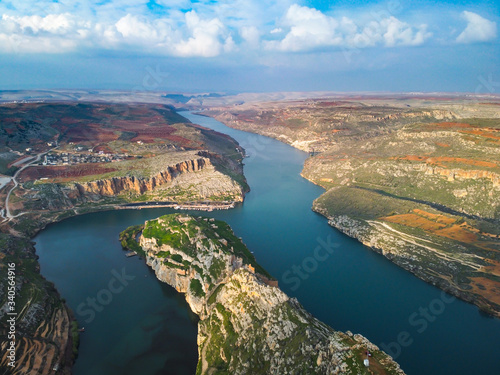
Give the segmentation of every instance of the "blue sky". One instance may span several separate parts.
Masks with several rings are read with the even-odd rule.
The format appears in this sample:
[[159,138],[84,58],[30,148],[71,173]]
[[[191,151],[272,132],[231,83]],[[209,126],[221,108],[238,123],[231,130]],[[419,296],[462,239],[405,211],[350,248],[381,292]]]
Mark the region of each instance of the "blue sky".
[[[72,0],[0,0],[0,89],[47,88],[146,89],[181,91],[303,91],[319,90],[340,91],[436,91],[491,92],[500,90],[500,85],[485,85],[483,81],[500,82],[500,51],[499,28],[500,3],[496,1],[415,1],[397,0],[379,1],[314,1],[280,0],[274,2],[241,0],[225,1],[203,0],[93,0],[84,2]],[[156,79],[149,84],[152,73]]]

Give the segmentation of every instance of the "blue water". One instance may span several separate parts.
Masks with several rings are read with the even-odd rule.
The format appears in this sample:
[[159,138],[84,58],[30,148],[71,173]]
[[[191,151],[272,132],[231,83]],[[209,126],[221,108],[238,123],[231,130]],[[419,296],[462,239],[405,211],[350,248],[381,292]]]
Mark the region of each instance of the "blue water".
[[[408,375],[435,374],[500,374],[500,321],[480,314],[477,308],[454,298],[427,284],[350,238],[329,227],[325,218],[311,211],[312,201],[324,191],[299,176],[307,154],[272,139],[228,128],[213,119],[188,113],[181,113],[192,121],[230,135],[246,149],[251,157],[245,159],[245,174],[251,189],[243,204],[232,210],[209,213],[194,213],[227,221],[255,254],[258,261],[279,280],[280,286],[286,293],[297,298],[311,313],[336,329],[362,334],[394,356]],[[194,373],[197,359],[196,338],[196,319],[190,312],[182,297],[171,288],[159,282],[139,258],[125,258],[117,239],[119,232],[128,226],[174,211],[167,209],[146,209],[95,213],[72,218],[50,226],[35,238],[42,274],[55,284],[86,330],[81,336],[80,354],[75,366],[75,374],[175,374]],[[110,282],[123,269],[130,280]],[[96,298],[98,311],[90,305],[87,298]]]

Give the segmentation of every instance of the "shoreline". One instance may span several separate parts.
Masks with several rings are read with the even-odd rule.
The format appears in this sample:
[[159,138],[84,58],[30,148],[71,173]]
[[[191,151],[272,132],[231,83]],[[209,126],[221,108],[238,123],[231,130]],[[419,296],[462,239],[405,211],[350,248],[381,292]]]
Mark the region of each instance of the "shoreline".
[[[476,307],[480,313],[486,314],[487,316],[500,319],[500,312],[494,310],[490,311],[484,310],[484,305],[479,306],[471,296],[467,294],[462,294],[463,290],[451,286],[443,279],[438,278],[434,279],[424,272],[419,273],[417,268],[412,269],[411,266],[404,262],[398,262],[398,257],[394,256],[390,257],[391,253],[388,249],[379,248],[371,246],[365,243],[360,239],[355,236],[350,235],[340,227],[333,225],[332,222],[333,216],[329,216],[325,213],[315,207],[313,202],[312,211],[317,213],[324,217],[327,221],[329,226],[350,238],[353,238],[365,247],[376,253],[381,255],[386,259],[409,273],[420,280],[445,292],[457,298]],[[317,186],[323,187],[306,177],[301,173],[300,176]]]
[[[160,208],[172,208],[176,210],[186,210],[205,211],[210,212],[214,210],[227,210],[235,208],[244,202],[234,202],[223,204],[225,205],[213,204],[218,202],[203,202],[203,205],[199,202],[189,202],[189,204],[182,204],[170,202],[143,202],[139,203],[130,203],[110,205],[97,206],[85,212],[77,212],[77,208],[69,209],[60,212],[59,216],[72,212],[71,215],[60,218],[52,218],[52,220],[43,224],[27,236],[32,242],[38,234],[49,226],[74,217],[95,213],[119,210],[149,209]],[[193,208],[192,204],[196,207],[202,207],[201,209]]]
[[[386,259],[420,280],[441,290],[453,296],[458,298],[462,301],[477,307],[479,313],[485,314],[489,317],[500,319],[500,311],[489,311],[484,309],[485,305],[478,305],[473,298],[469,298],[467,294],[463,294],[462,290],[448,286],[445,289],[445,285],[440,285],[446,281],[437,279],[437,281],[433,281],[431,277],[426,277],[405,267],[401,263],[396,261],[398,257],[390,257],[386,256],[387,252],[368,245],[364,243],[357,238],[352,236],[330,223],[330,217],[314,208],[314,200],[311,210],[323,216],[327,221],[329,226],[341,233],[357,241],[365,247],[378,254],[382,255]],[[249,132],[250,133],[268,137],[279,141],[301,151],[306,152],[281,138],[276,137],[272,137],[258,133],[254,133],[250,131],[233,127],[222,121],[222,120],[212,116],[205,115],[203,116],[210,117],[221,122],[226,126],[232,129]],[[304,176],[303,172],[305,164],[303,164],[300,176],[315,185],[323,188],[325,192],[328,191],[324,187]],[[323,195],[321,195],[316,198],[317,199]]]
[[[38,255],[36,251],[36,236],[51,225],[56,224],[68,219],[89,214],[109,211],[124,210],[164,208],[172,208],[179,212],[185,210],[205,211],[210,212],[214,210],[227,210],[235,208],[239,202],[234,202],[221,204],[217,202],[203,202],[203,205],[198,202],[192,202],[182,204],[170,202],[163,202],[164,204],[160,205],[159,202],[148,202],[153,204],[147,204],[147,201],[136,206],[132,203],[117,205],[110,205],[96,206],[86,212],[79,212],[75,209],[69,209],[59,212],[56,217],[51,218],[50,221],[43,223],[31,232],[27,233],[23,237],[27,238],[33,247],[35,260],[38,262]],[[73,349],[73,343],[75,339],[79,341],[80,334],[75,338],[72,331],[70,330],[67,337],[68,341],[68,345],[64,349],[60,348],[64,358],[68,360]],[[67,363],[57,371],[64,374],[71,374],[76,361],[78,358],[78,353],[74,358],[72,358],[71,363]],[[63,306],[70,320],[70,325],[74,323],[79,324],[75,316],[73,309],[64,301]],[[57,287],[54,283],[54,288],[61,301],[63,300]],[[40,271],[39,275],[48,282],[50,282]],[[193,208],[194,205],[200,209]]]
[[484,314],[491,318],[495,318],[500,319],[500,312],[493,310],[489,311],[484,309],[484,305],[479,306],[471,296],[467,294],[462,294],[463,290],[452,287],[443,279],[437,277],[434,279],[424,272],[420,271],[416,268],[412,269],[407,263],[396,261],[400,258],[396,256],[388,257],[391,253],[382,248],[373,247],[363,242],[355,236],[351,236],[340,227],[333,225],[332,222],[333,216],[328,216],[320,211],[312,207],[312,210],[322,216],[328,221],[328,225],[344,235],[357,241],[365,247],[382,256],[413,276],[426,283],[427,284],[437,288],[440,290],[469,304],[475,306],[480,314]]
[[[297,300],[286,295],[279,287],[277,281],[260,266],[255,258],[251,261],[243,255],[250,252],[247,247],[243,252],[233,241],[239,241],[227,223],[206,218],[198,219],[186,214],[172,214],[149,220],[139,229],[135,226],[127,228],[120,236],[123,249],[138,254],[138,244],[146,264],[155,274],[157,280],[173,287],[178,293],[183,294],[191,312],[198,316],[198,366],[202,374],[209,374],[216,370],[221,370],[214,357],[207,355],[214,347],[227,368],[242,374],[267,374],[269,370],[258,371],[247,363],[261,363],[271,351],[278,360],[271,362],[276,371],[288,373],[293,365],[287,359],[308,363],[310,372],[330,374],[342,368],[342,373],[359,374],[362,369],[371,365],[373,369],[383,368],[385,374],[405,374],[399,365],[385,352],[362,335],[337,330],[317,319],[303,308]],[[172,241],[157,246],[157,234],[145,235],[144,227],[156,222],[164,230],[181,236],[182,230],[189,231],[193,228],[186,223],[193,223],[199,228],[208,228],[189,238],[191,246],[211,237],[206,230],[216,234],[207,255],[203,251],[187,254],[182,245],[175,246]],[[209,265],[216,259],[227,265],[218,271],[219,275],[207,282],[203,275],[211,273],[205,259],[210,259]],[[252,360],[247,360],[243,366],[233,357],[224,353],[228,350],[253,353]],[[217,332],[217,322],[221,321],[230,323],[221,328],[222,340],[211,340]],[[267,337],[261,344],[266,349],[256,350],[255,341],[263,336]],[[270,324],[282,329],[278,338],[273,336],[274,330],[266,328]],[[231,234],[217,234],[217,229],[226,225]],[[159,253],[165,253],[165,249],[174,254],[167,262]],[[310,327],[305,335],[297,321],[306,323]],[[367,365],[363,354],[368,352],[375,354]],[[192,287],[194,279],[200,282],[199,291]],[[292,353],[287,349],[295,345],[301,349]],[[263,331],[256,327],[263,319],[265,323]],[[247,297],[249,301],[242,307],[241,298]],[[239,338],[242,340],[233,348],[231,343]],[[280,316],[280,323],[273,320],[275,314]],[[282,340],[288,340],[290,345],[280,345]],[[179,271],[181,264],[189,269]],[[172,225],[173,220],[175,229],[166,229]],[[332,341],[337,346],[333,350]],[[218,319],[221,313],[224,319]],[[178,259],[173,256],[182,258],[182,262]]]

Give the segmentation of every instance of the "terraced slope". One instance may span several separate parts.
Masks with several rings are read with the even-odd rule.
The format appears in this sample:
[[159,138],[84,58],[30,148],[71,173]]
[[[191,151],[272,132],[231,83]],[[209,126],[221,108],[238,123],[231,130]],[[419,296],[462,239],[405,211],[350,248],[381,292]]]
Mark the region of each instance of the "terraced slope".
[[[33,245],[29,240],[0,233],[0,276],[3,281],[0,296],[2,308],[0,321],[2,329],[0,336],[2,347],[2,353],[0,357],[0,367],[5,374],[52,374],[55,366],[67,375],[70,366],[77,352],[78,336],[76,329],[69,312],[52,284],[43,279],[40,275]],[[15,263],[15,286],[16,294],[13,300],[9,299],[7,291],[8,271],[8,265]],[[16,314],[15,339],[7,339],[10,325],[7,321],[14,316],[6,314],[11,311],[10,306]],[[9,358],[11,353],[9,349],[11,340],[15,342],[15,359]],[[16,364],[12,367],[8,364],[12,361]],[[12,300],[14,304],[6,304]]]

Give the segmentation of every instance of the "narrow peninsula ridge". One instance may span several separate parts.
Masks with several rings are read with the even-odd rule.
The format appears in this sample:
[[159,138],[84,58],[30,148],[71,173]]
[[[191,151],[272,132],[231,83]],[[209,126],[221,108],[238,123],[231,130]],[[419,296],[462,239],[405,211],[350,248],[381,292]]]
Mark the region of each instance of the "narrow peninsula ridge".
[[[198,331],[198,345],[199,357],[196,374],[404,374],[397,363],[362,336],[357,334],[338,332],[315,318],[302,307],[297,300],[288,296],[278,288],[278,284],[256,261],[253,255],[225,222],[210,218],[194,217],[182,214],[172,214],[148,221],[143,225],[131,227],[121,233],[120,238],[123,247],[143,255],[147,263],[155,272],[158,279],[171,285],[179,292],[184,293],[191,310],[199,316]],[[367,358],[367,351],[372,355]],[[365,363],[368,358],[369,368]]]

